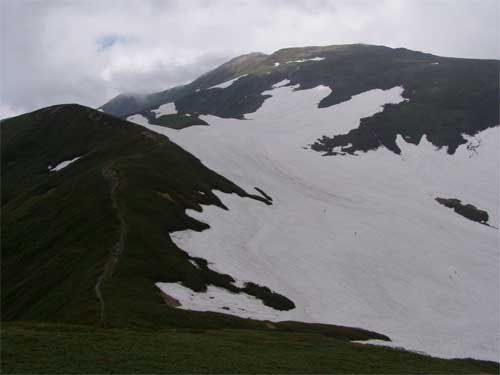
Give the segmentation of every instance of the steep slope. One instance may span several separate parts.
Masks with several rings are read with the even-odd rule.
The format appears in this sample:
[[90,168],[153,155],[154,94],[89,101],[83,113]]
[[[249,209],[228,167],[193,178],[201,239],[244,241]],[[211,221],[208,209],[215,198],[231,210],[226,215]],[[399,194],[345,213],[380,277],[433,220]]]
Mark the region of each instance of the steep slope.
[[[460,146],[453,155],[435,148],[425,137],[417,147],[398,137],[399,155],[387,149],[352,155],[341,150],[334,157],[324,157],[308,148],[318,133],[344,134],[358,127],[363,118],[372,118],[388,107],[406,103],[403,88],[397,87],[384,91],[374,89],[332,107],[317,107],[332,90],[322,85],[309,90],[297,90],[285,80],[263,94],[269,97],[258,111],[243,120],[201,116],[211,126],[172,130],[148,124],[146,117],[137,116],[137,120],[150,129],[166,135],[201,158],[209,166],[246,188],[257,186],[273,199],[273,206],[261,206],[223,194],[217,194],[230,210],[226,212],[208,206],[201,212],[188,211],[189,215],[210,225],[211,229],[203,232],[179,231],[173,234],[174,241],[192,256],[202,255],[219,270],[231,274],[239,284],[249,280],[263,280],[269,287],[293,300],[297,308],[267,317],[274,320],[289,319],[302,321],[358,325],[388,333],[395,345],[445,357],[472,357],[496,360],[499,348],[498,260],[499,256],[498,221],[500,166],[499,126],[467,138],[467,145]],[[436,202],[437,197],[453,197],[488,212],[490,227],[471,221]],[[160,283],[160,287],[193,309],[218,311],[218,306],[202,294],[189,295],[177,283]]]
[[291,48],[280,50],[268,56],[255,54],[235,59],[187,85],[143,98],[143,103],[130,105],[125,100],[120,104],[121,110],[116,112],[112,105],[116,100],[106,104],[101,109],[124,117],[135,114],[142,114],[154,125],[156,116],[163,112],[153,110],[165,104],[175,102],[175,109],[182,114],[209,114],[227,118],[244,118],[247,114],[255,112],[269,96],[262,93],[286,78],[299,90],[308,89],[321,85],[329,87],[332,91],[318,103],[318,107],[328,107],[348,100],[353,96],[371,89],[388,89],[398,85],[404,88],[403,97],[409,100],[389,107],[373,118],[362,121],[359,127],[345,134],[318,134],[312,149],[331,155],[335,149],[344,148],[346,152],[368,151],[383,146],[399,154],[400,149],[395,140],[400,134],[407,143],[418,144],[424,135],[436,147],[445,147],[450,154],[454,153],[458,146],[467,142],[462,134],[473,135],[499,123],[498,103],[499,77],[498,61],[441,57],[400,48],[356,44],[319,47]]

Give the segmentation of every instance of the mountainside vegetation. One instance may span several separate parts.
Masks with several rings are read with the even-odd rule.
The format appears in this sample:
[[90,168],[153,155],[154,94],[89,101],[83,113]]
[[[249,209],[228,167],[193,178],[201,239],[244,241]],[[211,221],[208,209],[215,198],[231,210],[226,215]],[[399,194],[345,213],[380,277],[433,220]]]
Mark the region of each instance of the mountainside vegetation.
[[174,114],[165,114],[158,116],[154,116],[153,112],[147,111],[143,111],[142,115],[147,118],[149,123],[151,124],[165,127],[178,130],[186,128],[191,126],[198,125],[208,125],[208,123],[197,116],[197,115],[173,113]]
[[139,330],[135,329],[101,329],[85,326],[57,324],[6,323],[2,337],[2,373],[74,374],[91,373],[137,373],[141,374],[162,373],[342,373],[382,374],[497,374],[499,370],[498,364],[492,362],[463,359],[450,360],[434,358],[401,350],[349,342],[344,340],[319,334],[233,329],[206,330],[180,329]]

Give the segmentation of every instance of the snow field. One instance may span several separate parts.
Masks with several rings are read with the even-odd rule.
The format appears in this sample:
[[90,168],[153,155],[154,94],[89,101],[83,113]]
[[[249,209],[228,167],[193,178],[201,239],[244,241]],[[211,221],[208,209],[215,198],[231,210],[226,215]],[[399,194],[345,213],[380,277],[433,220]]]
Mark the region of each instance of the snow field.
[[[256,201],[216,192],[230,211],[207,205],[201,213],[189,211],[189,215],[210,224],[211,228],[200,233],[188,230],[172,233],[173,240],[188,253],[209,260],[213,269],[232,275],[239,283],[250,281],[267,286],[291,299],[298,306],[291,311],[271,313],[257,300],[244,313],[234,308],[222,312],[260,319],[283,320],[287,319],[355,326],[387,334],[395,345],[443,357],[471,357],[498,361],[499,345],[499,239],[497,229],[472,222],[435,202],[437,196],[459,198],[489,212],[491,225],[498,226],[500,151],[500,127],[492,128],[470,139],[471,144],[481,144],[475,152],[461,145],[454,156],[437,149],[424,138],[418,146],[408,144],[399,136],[397,141],[403,154],[397,155],[383,148],[358,155],[324,157],[306,147],[323,135],[341,134],[357,127],[360,119],[381,111],[384,104],[402,102],[402,88],[368,91],[338,105],[319,109],[316,104],[331,91],[322,85],[309,90],[298,90],[280,83],[267,93],[272,95],[257,112],[247,115],[249,120],[224,119],[213,116],[201,116],[211,126],[187,128],[181,131],[150,125],[139,118],[141,124],[168,137],[201,159],[204,164],[250,192],[258,186],[274,199],[272,207]],[[226,292],[211,294],[217,302],[207,303],[205,295],[187,297],[181,293],[179,299],[184,308],[218,311],[225,304],[238,303]],[[167,294],[176,294],[180,286],[159,284]]]

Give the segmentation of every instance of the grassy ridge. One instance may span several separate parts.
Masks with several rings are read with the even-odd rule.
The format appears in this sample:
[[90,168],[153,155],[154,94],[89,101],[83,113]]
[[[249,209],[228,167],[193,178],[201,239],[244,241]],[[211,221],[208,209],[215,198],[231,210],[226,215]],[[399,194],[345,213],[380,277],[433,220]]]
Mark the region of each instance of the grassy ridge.
[[327,373],[402,374],[496,374],[499,370],[498,363],[470,360],[444,360],[388,348],[357,344],[316,334],[272,332],[227,329],[221,330],[165,330],[99,329],[81,326],[22,323],[11,323],[3,325],[2,346],[2,373],[205,373]]
[[[109,181],[103,176],[103,170],[111,164],[120,181],[116,195],[127,225],[125,249],[114,270],[112,277],[103,282],[102,289],[111,325],[136,325],[167,324],[174,326],[185,318],[186,324],[210,326],[221,324],[224,318],[214,318],[217,323],[189,316],[188,312],[168,314],[154,282],[180,282],[196,291],[204,291],[208,283],[235,290],[230,276],[217,273],[206,267],[195,267],[189,261],[189,256],[175,245],[168,233],[183,229],[203,230],[209,226],[185,215],[185,208],[201,209],[201,204],[212,204],[224,207],[212,190],[217,190],[259,200],[264,204],[269,204],[263,197],[248,194],[234,184],[203,166],[200,161],[167,139],[141,127],[76,104],[52,107],[5,121],[2,126],[2,319],[36,319],[97,324],[99,312],[94,287],[110,256],[111,250],[118,239],[119,223],[111,202]],[[78,161],[58,172],[49,172],[48,167],[81,155]]]

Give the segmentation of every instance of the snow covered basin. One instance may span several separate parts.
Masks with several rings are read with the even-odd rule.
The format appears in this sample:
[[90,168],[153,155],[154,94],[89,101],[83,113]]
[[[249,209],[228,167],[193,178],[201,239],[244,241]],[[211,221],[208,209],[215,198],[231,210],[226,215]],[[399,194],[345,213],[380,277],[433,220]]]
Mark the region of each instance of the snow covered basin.
[[[145,126],[167,136],[197,156],[209,167],[249,191],[258,186],[274,199],[272,207],[233,195],[217,193],[230,210],[225,211],[213,206],[204,207],[203,212],[188,211],[190,215],[210,224],[211,228],[200,233],[188,230],[172,233],[173,240],[191,255],[207,259],[213,268],[231,275],[240,282],[253,281],[269,287],[293,300],[297,307],[291,311],[265,314],[262,309],[253,309],[254,314],[233,309],[234,314],[274,320],[295,320],[356,326],[390,335],[395,345],[444,357],[471,357],[498,361],[499,345],[499,246],[498,227],[500,138],[499,127],[487,130],[469,140],[478,147],[475,152],[462,145],[453,156],[436,149],[424,138],[418,146],[408,144],[399,136],[398,142],[403,154],[397,155],[383,148],[356,156],[324,156],[306,147],[320,136],[344,133],[358,126],[360,119],[381,111],[383,104],[402,102],[400,86],[387,91],[371,90],[335,106],[319,109],[316,104],[331,91],[326,87],[294,91],[293,87],[276,85],[259,111],[247,116],[249,120],[222,119],[212,116],[202,116],[211,126],[173,130],[140,122]],[[434,201],[437,196],[457,198],[489,212],[491,227],[470,221]],[[227,295],[219,294],[213,297],[222,299],[213,306],[195,298],[179,298],[188,308],[219,311]],[[168,295],[177,286],[159,285]]]

